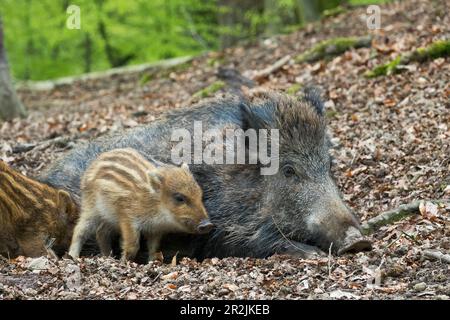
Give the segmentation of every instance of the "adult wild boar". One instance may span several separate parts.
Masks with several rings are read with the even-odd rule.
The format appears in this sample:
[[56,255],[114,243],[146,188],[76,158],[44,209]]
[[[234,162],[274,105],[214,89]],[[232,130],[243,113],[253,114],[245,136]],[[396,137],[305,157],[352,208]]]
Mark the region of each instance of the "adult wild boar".
[[[184,128],[193,133],[194,121],[202,121],[203,130],[214,128],[269,129],[279,129],[279,171],[272,175],[261,175],[260,164],[235,164],[211,165],[203,163],[189,166],[204,192],[204,203],[212,222],[216,227],[209,235],[181,240],[175,247],[184,245],[183,253],[200,258],[234,256],[266,257],[275,253],[286,253],[301,256],[309,255],[317,247],[327,252],[331,246],[333,252],[339,254],[351,251],[370,249],[370,242],[362,237],[357,219],[343,202],[330,173],[329,139],[326,134],[326,123],[323,113],[323,106],[317,94],[311,91],[299,99],[271,92],[259,92],[250,97],[227,96],[207,101],[195,107],[175,111],[148,125],[101,137],[83,145],[77,147],[54,164],[39,179],[58,188],[67,189],[78,202],[80,193],[80,177],[90,163],[101,153],[116,148],[132,147],[149,159],[157,159],[163,162],[170,162],[172,149],[176,143],[170,140],[174,129]],[[167,247],[174,245],[173,241],[165,241]]]

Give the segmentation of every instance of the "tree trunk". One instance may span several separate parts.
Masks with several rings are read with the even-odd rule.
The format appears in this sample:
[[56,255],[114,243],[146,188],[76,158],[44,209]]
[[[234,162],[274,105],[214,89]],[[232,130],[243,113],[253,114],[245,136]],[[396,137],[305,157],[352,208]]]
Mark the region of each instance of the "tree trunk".
[[83,43],[84,45],[84,72],[86,73],[91,72],[92,60],[92,41],[90,37],[89,33],[85,33],[85,38]]
[[4,39],[2,19],[0,15],[0,120],[9,120],[16,117],[26,115],[25,109],[19,100],[17,96],[14,88],[12,84],[7,60],[6,51],[4,44]]
[[306,23],[314,21],[319,19],[321,13],[320,8],[320,4],[315,0],[297,0],[297,2],[302,20],[303,23]]
[[[220,34],[220,44],[222,49],[235,45],[240,40],[255,36],[255,35],[248,31],[248,34],[242,33],[245,30],[249,30],[250,26],[246,13],[252,10],[259,14],[263,14],[265,1],[253,0],[219,0],[218,3],[219,7],[218,20],[220,26],[225,28],[227,31]],[[265,30],[256,30],[256,33],[264,31]]]

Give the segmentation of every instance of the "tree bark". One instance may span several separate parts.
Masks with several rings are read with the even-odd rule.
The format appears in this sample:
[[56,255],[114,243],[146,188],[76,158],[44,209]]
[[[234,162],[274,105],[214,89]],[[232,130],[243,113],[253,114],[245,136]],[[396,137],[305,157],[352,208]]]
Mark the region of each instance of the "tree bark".
[[6,51],[4,44],[4,37],[2,19],[0,15],[0,120],[9,120],[16,117],[21,116],[25,116],[26,112],[24,107],[19,100],[17,96],[14,88],[12,84],[7,60]]
[[303,23],[306,23],[314,21],[319,19],[321,13],[320,9],[320,5],[317,1],[311,0],[298,0],[297,2],[302,20]]
[[92,60],[92,41],[90,35],[86,31],[84,41],[83,40],[84,53],[84,72],[87,73],[91,72]]
[[218,0],[219,9],[218,20],[220,26],[228,29],[227,32],[222,32],[220,36],[220,44],[222,49],[235,45],[239,41],[248,37],[252,34],[242,34],[239,30],[247,30],[251,27],[247,18],[245,14],[251,10],[263,15],[265,2],[257,0]]

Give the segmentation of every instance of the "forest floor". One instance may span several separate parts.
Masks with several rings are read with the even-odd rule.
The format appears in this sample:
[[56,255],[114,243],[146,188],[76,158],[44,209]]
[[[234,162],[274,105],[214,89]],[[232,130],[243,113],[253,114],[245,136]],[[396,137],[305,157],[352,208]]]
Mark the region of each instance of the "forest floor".
[[[364,73],[377,64],[389,61],[400,54],[428,44],[436,39],[450,39],[450,13],[448,1],[413,0],[383,5],[381,11],[382,30],[367,30],[364,7],[325,20],[288,35],[279,36],[219,52],[208,53],[180,67],[151,73],[131,73],[92,80],[85,80],[43,91],[21,89],[18,94],[30,111],[27,118],[0,124],[0,158],[27,175],[34,176],[78,142],[114,131],[152,122],[165,110],[186,106],[198,100],[195,93],[218,80],[218,66],[234,68],[245,76],[264,69],[285,56],[295,57],[321,40],[340,36],[373,35],[372,47],[348,51],[328,61],[323,60],[313,63],[297,63],[292,59],[278,70],[257,82],[259,87],[293,93],[298,86],[315,85],[322,89],[329,120],[329,129],[334,141],[335,177],[347,203],[364,221],[384,211],[415,200],[430,199],[448,199],[450,195],[450,62],[449,57],[407,65],[401,73],[370,79],[364,78]],[[66,259],[37,258],[0,259],[0,299],[65,299],[69,298],[98,299],[174,299],[179,298],[262,299],[450,299],[450,263],[423,258],[423,249],[433,249],[450,254],[450,206],[435,206],[429,203],[416,216],[382,227],[370,236],[374,239],[373,251],[316,260],[305,260],[283,256],[274,256],[267,259],[238,258],[210,259],[200,262],[186,258],[171,264],[155,262],[143,266],[133,263],[123,264],[111,258],[95,257],[82,259],[78,262]]]

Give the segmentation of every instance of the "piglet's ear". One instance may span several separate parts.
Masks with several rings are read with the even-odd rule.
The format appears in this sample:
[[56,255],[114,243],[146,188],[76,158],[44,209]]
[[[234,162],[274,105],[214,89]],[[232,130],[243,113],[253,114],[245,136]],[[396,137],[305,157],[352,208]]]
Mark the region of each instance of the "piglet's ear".
[[58,190],[57,195],[57,205],[60,210],[65,213],[73,213],[76,209],[74,202],[68,192],[67,192],[63,190]]
[[190,172],[189,166],[184,162],[183,162],[180,167],[184,170],[188,172]]
[[150,185],[150,191],[153,193],[158,192],[161,188],[161,187],[163,180],[163,176],[155,170],[148,172],[149,183]]

